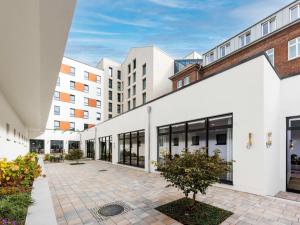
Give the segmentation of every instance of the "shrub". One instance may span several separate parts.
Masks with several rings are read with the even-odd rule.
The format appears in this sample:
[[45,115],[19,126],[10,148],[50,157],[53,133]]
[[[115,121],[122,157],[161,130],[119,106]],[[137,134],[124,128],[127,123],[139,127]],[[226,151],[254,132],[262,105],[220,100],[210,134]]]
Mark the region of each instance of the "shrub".
[[182,191],[187,199],[189,193],[193,193],[193,206],[196,201],[196,196],[199,191],[202,194],[206,194],[206,189],[214,183],[219,181],[219,177],[229,171],[231,163],[227,162],[221,158],[218,151],[215,151],[213,156],[208,156],[205,149],[192,152],[184,151],[181,154],[174,157],[167,155],[164,156],[164,161],[156,164],[158,169],[163,177],[170,183],[167,187],[175,187]]
[[83,156],[83,151],[82,151],[78,149],[72,149],[74,150],[70,150],[70,152],[66,155],[65,159],[70,160],[76,160],[78,164],[80,158],[81,159]]
[[44,159],[44,161],[49,161],[50,157],[50,154],[45,154]]

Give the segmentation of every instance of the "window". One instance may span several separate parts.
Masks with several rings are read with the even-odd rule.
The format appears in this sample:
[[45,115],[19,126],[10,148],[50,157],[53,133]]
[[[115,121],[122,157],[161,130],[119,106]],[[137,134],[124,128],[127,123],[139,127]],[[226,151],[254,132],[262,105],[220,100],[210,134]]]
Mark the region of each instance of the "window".
[[213,62],[214,60],[214,53],[212,52],[207,55],[206,56],[206,62],[209,63]]
[[112,67],[109,67],[109,76],[112,77],[113,75],[113,71]]
[[70,117],[74,117],[75,115],[75,109],[74,108],[70,108]]
[[60,106],[54,106],[54,115],[60,115]]
[[134,59],[133,62],[133,69],[136,69],[136,59]]
[[101,119],[101,114],[102,113],[98,112],[96,114],[96,118],[99,122]]
[[136,106],[136,98],[133,98],[133,108],[137,107]]
[[146,102],[146,93],[143,93],[142,97],[143,101],[143,104],[147,103]]
[[137,82],[136,81],[136,72],[134,72],[133,75],[133,83]]
[[109,100],[112,100],[112,91],[109,91]]
[[112,103],[109,103],[109,112],[112,112]]
[[89,73],[86,71],[84,71],[84,79],[87,80],[89,79]]
[[112,118],[112,114],[109,114],[108,117],[110,120]]
[[96,81],[97,83],[101,83],[101,78],[98,74],[96,77]]
[[299,18],[300,16],[300,6],[299,4],[291,8],[290,9],[290,21],[293,21]]
[[121,112],[121,105],[118,104],[117,107],[117,113],[120,114]]
[[294,59],[298,57],[300,57],[300,37],[299,37],[297,38],[296,38],[288,42],[288,59],[290,60]]
[[89,86],[88,85],[84,85],[84,92],[87,93],[89,92]]
[[109,79],[109,88],[112,88],[112,81],[113,80]]
[[75,103],[75,95],[70,95],[70,101],[71,103]]
[[146,66],[146,62],[142,67],[143,76],[146,75],[147,70]]
[[146,88],[146,78],[144,78],[142,82],[142,87],[144,91]]
[[136,95],[136,85],[134,85],[133,88],[133,96]]
[[262,36],[264,36],[272,32],[276,29],[276,19],[275,17],[271,19],[261,25],[262,32]]
[[10,140],[10,124],[6,123],[6,132],[7,140]]
[[132,73],[131,72],[131,66],[132,65],[128,64],[128,74]]
[[70,67],[70,75],[76,76],[75,75],[75,68],[74,67]]
[[55,100],[60,100],[60,92],[56,91],[55,90],[54,97]]
[[175,138],[173,138],[173,146],[179,146],[179,138],[177,137]]
[[190,76],[186,76],[184,79],[184,85],[186,85],[190,84]]
[[131,82],[131,77],[129,75],[128,80],[128,86],[130,86]]
[[130,88],[126,91],[128,91],[128,98],[132,97],[131,96],[131,89]]
[[70,81],[70,88],[71,90],[75,90],[75,82],[74,81]]
[[272,65],[274,66],[274,48],[267,50],[266,53]]
[[118,91],[122,91],[122,87],[121,89],[122,85],[121,87],[121,82],[118,81],[117,84]]
[[88,124],[84,124],[84,129],[88,129],[89,127],[89,125]]
[[132,102],[128,101],[128,110],[132,109],[131,108],[131,103]]
[[60,86],[60,77],[58,77],[56,85],[59,86]]
[[102,101],[98,100],[96,102],[96,107],[99,108],[101,107],[101,102]]
[[118,102],[121,102],[121,94],[119,92],[117,95]]
[[88,119],[89,117],[89,112],[85,110],[84,113],[84,119]]
[[54,128],[55,130],[60,128],[60,121],[54,121]]
[[177,89],[181,88],[183,85],[183,81],[182,80],[178,80],[177,83]]
[[70,122],[70,131],[75,131],[75,122]]
[[120,81],[121,79],[121,71],[119,69],[117,72],[117,77]]
[[223,57],[229,53],[230,47],[230,43],[228,43],[220,47],[220,57]]
[[86,97],[84,97],[84,106],[88,106],[89,105],[88,102],[89,104],[89,99]]
[[101,96],[101,88],[97,88],[96,91],[97,96]]
[[192,136],[192,145],[195,146],[199,145],[200,139],[200,137],[198,136]]
[[242,47],[248,45],[251,41],[251,33],[250,31],[244,34],[239,37],[240,43],[240,47]]

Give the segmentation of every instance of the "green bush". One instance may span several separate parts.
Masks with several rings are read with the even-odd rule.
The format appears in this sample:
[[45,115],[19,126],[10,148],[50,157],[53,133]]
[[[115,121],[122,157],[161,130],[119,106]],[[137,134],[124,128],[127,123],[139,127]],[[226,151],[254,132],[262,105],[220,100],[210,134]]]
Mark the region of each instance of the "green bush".
[[69,152],[65,157],[66,160],[76,160],[78,163],[79,159],[81,159],[83,156],[83,151],[82,151],[78,149],[72,149],[74,150],[70,150]]
[[30,193],[19,193],[17,194],[9,195],[0,197],[0,218],[3,219],[10,221],[16,221],[18,225],[22,225],[25,223],[25,219],[27,214],[27,210],[28,206],[32,203],[32,199]]
[[44,161],[49,161],[50,159],[50,154],[45,154],[44,159]]

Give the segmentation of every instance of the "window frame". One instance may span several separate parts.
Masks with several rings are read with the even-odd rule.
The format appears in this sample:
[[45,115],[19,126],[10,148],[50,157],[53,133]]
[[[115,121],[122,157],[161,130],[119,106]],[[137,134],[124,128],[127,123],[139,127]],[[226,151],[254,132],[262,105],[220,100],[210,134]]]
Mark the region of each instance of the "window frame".
[[101,108],[101,101],[100,100],[96,100],[96,108]]
[[84,91],[85,93],[89,93],[89,85],[85,84],[84,85]]
[[89,111],[88,110],[84,110],[84,119],[89,119]]
[[75,109],[74,108],[70,108],[70,117],[75,117]]
[[[274,17],[273,17],[262,23],[261,24],[261,33],[262,37],[266,36],[271,33],[275,31],[277,28],[276,20],[276,16]],[[267,30],[268,30],[266,34],[264,34],[264,30],[263,27],[266,23],[267,25]],[[275,29],[271,30],[271,25],[273,21],[274,23],[274,28]]]
[[[76,99],[75,95],[70,94],[70,103],[76,104],[75,103]],[[74,101],[71,99],[74,98]]]
[[72,131],[75,131],[75,122],[70,122],[70,129],[68,130]]
[[[267,53],[268,58],[273,66],[275,65],[275,50],[276,49],[272,48],[265,51],[266,55]],[[270,55],[274,56],[273,57],[273,60],[270,59]],[[270,53],[271,52],[273,53]]]
[[[60,106],[54,105],[54,115],[60,115]],[[58,108],[58,112],[57,110]]]
[[84,80],[89,80],[89,72],[85,71],[84,72]]
[[70,81],[70,90],[75,90],[75,86],[76,82],[74,81]]
[[[288,41],[288,61],[290,61],[296,59],[300,57],[300,36],[298,37],[297,37],[293,39]],[[290,57],[290,48],[293,47],[294,45],[296,49],[295,52],[296,50],[296,55],[294,57]],[[292,47],[290,43],[293,41],[295,41],[295,44],[292,45]]]
[[[60,128],[60,121],[56,120],[54,120],[54,130],[59,130]],[[55,125],[58,124],[58,126]]]
[[[289,12],[290,18],[290,22],[296,21],[296,20],[300,18],[300,4],[297,4],[293,6],[291,8],[290,6]],[[297,10],[297,17],[294,19],[292,19],[292,10],[295,9]]]

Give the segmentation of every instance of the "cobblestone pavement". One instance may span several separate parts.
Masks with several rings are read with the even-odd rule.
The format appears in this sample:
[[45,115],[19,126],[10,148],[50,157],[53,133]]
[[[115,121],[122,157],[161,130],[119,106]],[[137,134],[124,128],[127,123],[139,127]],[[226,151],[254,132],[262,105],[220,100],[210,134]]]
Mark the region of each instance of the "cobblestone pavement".
[[[171,188],[165,188],[166,184],[159,174],[149,173],[135,169],[120,166],[98,161],[89,161],[82,165],[76,165],[72,166],[67,163],[56,163],[46,164],[47,175],[57,218],[58,224],[66,224],[70,225],[77,224],[98,224],[96,220],[88,210],[111,202],[121,201],[130,206],[132,210],[124,214],[113,217],[100,223],[110,225],[125,225],[129,224],[140,225],[175,225],[179,223],[164,215],[154,209],[156,207],[182,197],[182,194],[176,190]],[[234,214],[221,224],[224,225],[234,224],[243,225],[247,225],[251,224],[260,225],[281,225],[285,224],[294,225],[300,225],[300,203],[271,197],[264,197],[217,187],[210,187],[206,196],[198,195],[198,200],[233,212]]]

